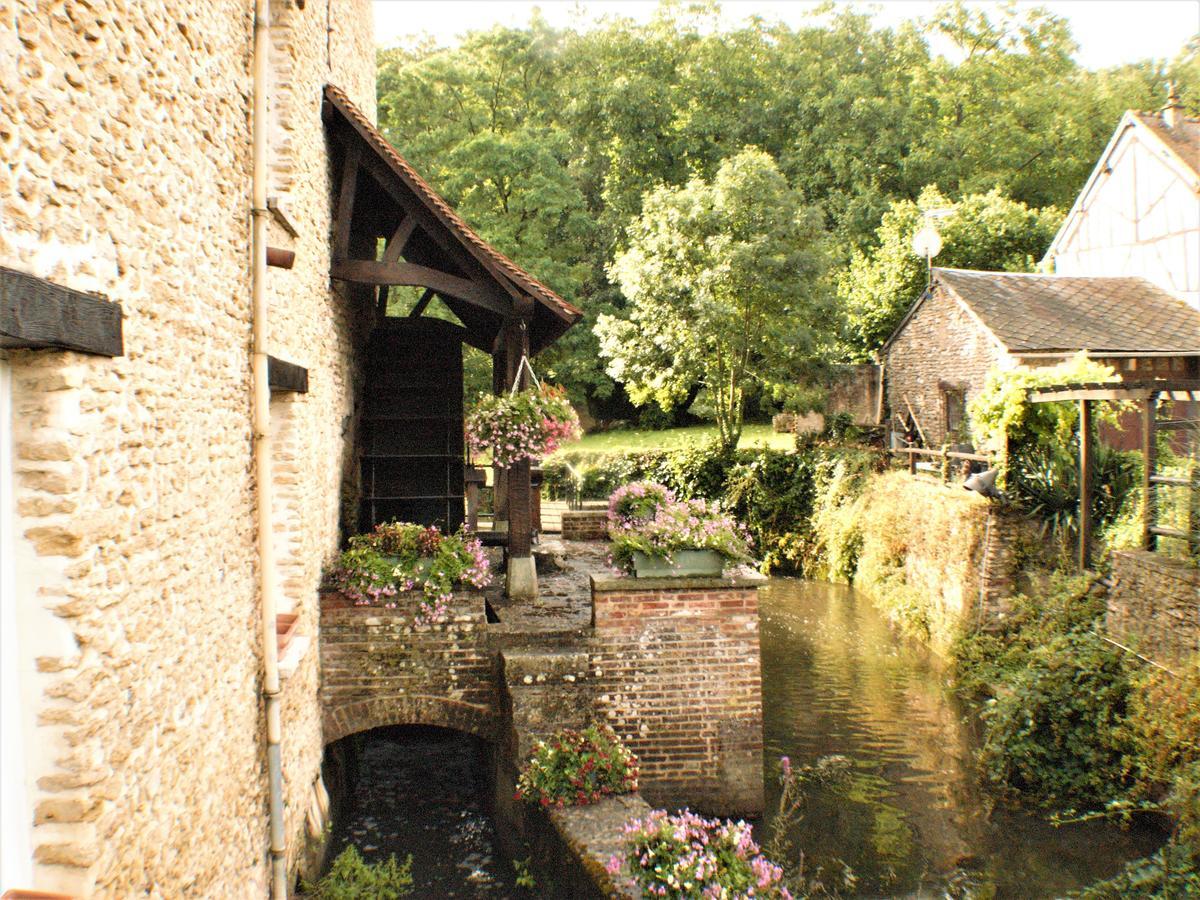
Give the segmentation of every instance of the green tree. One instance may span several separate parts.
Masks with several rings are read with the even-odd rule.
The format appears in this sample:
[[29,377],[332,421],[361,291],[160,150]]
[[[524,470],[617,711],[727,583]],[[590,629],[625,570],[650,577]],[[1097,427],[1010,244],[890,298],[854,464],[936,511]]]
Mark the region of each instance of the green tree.
[[982,194],[971,194],[954,204],[933,185],[924,189],[917,201],[893,201],[877,232],[878,246],[869,252],[855,251],[848,266],[837,275],[837,294],[846,313],[845,347],[847,355],[858,360],[868,359],[888,338],[927,285],[927,263],[912,250],[912,238],[925,222],[925,212],[937,209],[951,211],[949,216],[936,222],[944,246],[935,261],[939,266],[1002,271],[1032,271],[1051,241],[1063,216],[1059,209],[1033,209],[1003,196],[998,189]]
[[767,385],[788,377],[811,354],[831,316],[820,282],[827,258],[819,213],[804,205],[798,192],[791,189],[770,156],[757,148],[748,148],[722,163],[712,181],[696,178],[681,187],[662,187],[645,195],[642,213],[628,225],[629,248],[617,256],[608,270],[630,303],[625,317],[601,316],[596,329],[610,375],[625,384],[635,402],[657,401],[665,410],[677,405],[697,383],[708,391],[723,447],[734,448],[741,434],[745,387],[751,380]]

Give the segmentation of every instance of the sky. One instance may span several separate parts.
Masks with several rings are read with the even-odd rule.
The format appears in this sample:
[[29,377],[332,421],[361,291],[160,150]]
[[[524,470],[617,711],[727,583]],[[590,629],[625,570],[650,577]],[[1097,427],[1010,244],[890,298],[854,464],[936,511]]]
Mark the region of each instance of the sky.
[[[1069,20],[1073,35],[1081,47],[1076,59],[1086,68],[1101,68],[1149,58],[1175,57],[1190,37],[1200,31],[1200,0],[1045,0],[1037,3],[1020,0],[1019,5],[1040,5]],[[535,3],[510,0],[374,0],[376,39],[381,46],[392,46],[408,35],[426,33],[440,44],[451,45],[465,31],[489,28],[494,25],[521,26],[528,22],[530,11],[537,6],[552,26],[579,25],[611,13],[646,21],[657,5],[653,0],[602,0],[580,3],[573,0],[543,0]],[[809,0],[725,0],[721,4],[724,19],[733,25],[755,14],[799,26],[817,3]],[[877,20],[883,26],[930,15],[940,5],[932,0],[889,0],[871,5],[878,9]],[[973,2],[968,5],[986,7],[998,5],[990,2]]]

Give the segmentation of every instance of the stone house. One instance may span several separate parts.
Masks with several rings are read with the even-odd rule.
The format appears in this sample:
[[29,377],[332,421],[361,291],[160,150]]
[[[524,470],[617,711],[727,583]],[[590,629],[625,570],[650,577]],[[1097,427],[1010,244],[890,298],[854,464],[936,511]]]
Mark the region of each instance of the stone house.
[[1053,365],[1083,351],[1131,378],[1197,378],[1200,374],[1200,311],[1141,277],[1093,277],[973,271],[933,268],[932,281],[882,349],[887,402],[892,418],[915,417],[926,445],[935,447],[964,434],[966,404],[983,386],[987,373],[994,368]]
[[[961,429],[966,405],[992,367],[1054,364],[1082,350],[1114,367],[1125,380],[1152,378],[1197,378],[1200,355],[1200,119],[1184,116],[1174,91],[1162,113],[1127,111],[1048,250],[1043,265],[1055,274],[1019,274],[933,269],[931,282],[878,354],[883,361],[887,414],[893,424],[915,415],[927,444],[936,446]],[[1137,436],[1127,427],[1121,445],[1136,446]]]
[[[320,577],[354,523],[362,488],[359,424],[369,340],[388,316],[387,285],[428,288],[401,332],[436,330],[439,345],[501,347],[499,379],[571,325],[580,313],[480,240],[386,143],[375,128],[375,51],[370,0],[148,0],[133,4],[0,0],[0,676],[0,890],[30,889],[83,897],[262,897],[274,894],[304,865],[328,817],[316,636]],[[443,301],[468,327],[419,317],[432,300]]]

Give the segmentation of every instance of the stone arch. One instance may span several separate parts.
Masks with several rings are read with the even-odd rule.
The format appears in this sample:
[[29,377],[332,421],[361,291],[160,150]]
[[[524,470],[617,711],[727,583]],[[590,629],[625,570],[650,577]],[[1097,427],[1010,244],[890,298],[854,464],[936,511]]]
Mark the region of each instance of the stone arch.
[[493,742],[497,736],[497,724],[495,712],[488,707],[463,702],[442,696],[424,695],[406,695],[399,697],[376,697],[366,700],[344,704],[325,710],[323,720],[323,738],[325,747],[349,735],[381,727],[399,725],[416,725],[437,726],[462,732]]

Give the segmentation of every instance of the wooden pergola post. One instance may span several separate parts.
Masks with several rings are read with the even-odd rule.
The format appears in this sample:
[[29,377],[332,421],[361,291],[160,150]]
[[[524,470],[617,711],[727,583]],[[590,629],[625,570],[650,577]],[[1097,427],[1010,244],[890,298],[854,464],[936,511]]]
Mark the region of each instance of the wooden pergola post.
[[1141,410],[1142,444],[1144,467],[1142,485],[1142,549],[1154,551],[1157,541],[1153,528],[1156,521],[1156,499],[1154,487],[1154,479],[1156,467],[1156,428],[1157,396],[1152,393],[1143,400]]
[[[525,459],[509,467],[507,474],[508,554],[506,594],[514,599],[536,599],[538,591],[535,562],[532,557],[532,513],[531,460]],[[518,316],[505,324],[504,339],[506,354],[506,380],[509,390],[515,382],[520,390],[528,388],[528,368],[520,365],[529,355],[528,329],[524,315],[532,311],[521,304],[517,304]]]
[[1080,569],[1085,570],[1089,567],[1092,536],[1091,508],[1092,504],[1092,481],[1094,465],[1094,456],[1092,434],[1092,401],[1088,399],[1080,399],[1079,442],[1080,463],[1079,472],[1079,541],[1078,556]]

